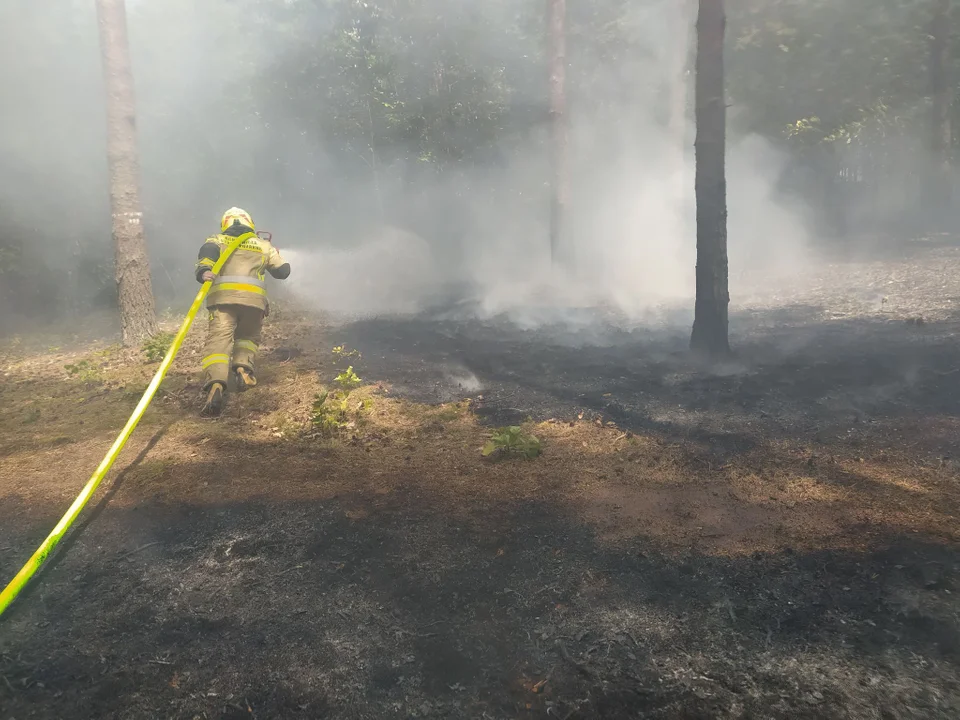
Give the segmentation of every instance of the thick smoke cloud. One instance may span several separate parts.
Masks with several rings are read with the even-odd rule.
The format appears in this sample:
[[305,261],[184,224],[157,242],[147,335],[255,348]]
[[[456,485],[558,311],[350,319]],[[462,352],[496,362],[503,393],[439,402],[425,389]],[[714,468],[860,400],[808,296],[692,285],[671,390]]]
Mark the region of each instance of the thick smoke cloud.
[[[443,36],[423,39],[423,56],[408,61],[423,66],[425,85],[438,57],[452,48],[481,64],[499,57],[512,68],[510,106],[530,109],[524,131],[503,132],[485,158],[435,173],[394,147],[372,174],[363,147],[343,149],[283,84],[291,79],[290,69],[334,39],[335,4],[136,0],[127,4],[136,84],[143,195],[155,290],[163,305],[182,306],[192,289],[191,269],[196,248],[228,205],[247,207],[295,265],[289,289],[308,305],[337,313],[360,315],[414,312],[460,299],[462,311],[487,316],[503,313],[531,325],[568,316],[578,307],[602,305],[634,322],[676,307],[691,308],[695,254],[693,131],[689,116],[682,136],[669,122],[669,86],[678,51],[676,4],[663,1],[640,3],[618,30],[621,40],[613,57],[578,35],[587,20],[572,8],[569,57],[571,206],[559,264],[551,264],[548,245],[548,155],[542,4],[432,2],[445,8]],[[0,11],[0,44],[6,60],[0,88],[16,111],[0,118],[0,159],[8,171],[0,182],[0,211],[6,231],[26,240],[33,261],[74,279],[57,293],[64,306],[110,286],[110,242],[100,57],[92,2],[8,0]],[[808,236],[801,211],[776,194],[783,159],[760,137],[732,139],[729,160],[731,275],[742,279],[795,267],[805,259]],[[427,32],[414,13],[404,20],[404,32]],[[523,28],[522,36],[503,32],[506,27]]]
[[[426,309],[438,300],[438,286],[459,282],[474,295],[471,311],[487,317],[503,313],[528,326],[576,317],[576,308],[601,305],[633,322],[653,318],[676,306],[692,308],[695,235],[693,128],[689,117],[682,137],[669,127],[664,116],[664,99],[677,49],[669,44],[669,30],[678,24],[673,3],[658,3],[639,11],[630,26],[630,52],[612,66],[606,58],[571,51],[570,96],[572,205],[568,208],[569,229],[558,266],[551,262],[548,245],[547,139],[545,127],[535,132],[526,144],[503,149],[508,161],[494,172],[469,172],[457,194],[470,218],[463,229],[441,238],[447,262],[426,262],[421,240],[394,228],[373,231],[376,237],[360,239],[360,249],[345,253],[319,249],[296,256],[305,270],[298,291],[322,308],[348,306],[356,312],[373,314]],[[729,162],[731,271],[741,292],[748,292],[753,277],[768,279],[799,268],[808,259],[809,236],[801,206],[778,195],[777,186],[787,159],[761,138],[752,136],[731,141]],[[379,281],[383,267],[401,270],[392,282]],[[443,209],[443,188],[428,188],[427,193]],[[326,273],[330,281],[318,287],[308,278]]]

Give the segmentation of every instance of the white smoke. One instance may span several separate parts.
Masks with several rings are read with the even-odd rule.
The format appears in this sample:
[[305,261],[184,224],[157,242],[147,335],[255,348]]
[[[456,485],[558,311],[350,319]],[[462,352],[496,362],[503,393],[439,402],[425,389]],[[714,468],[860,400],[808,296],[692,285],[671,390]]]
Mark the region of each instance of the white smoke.
[[[483,319],[504,315],[523,328],[555,323],[577,324],[578,312],[600,307],[627,324],[661,321],[693,306],[696,253],[693,187],[684,194],[681,180],[694,181],[694,166],[672,167],[666,159],[653,157],[649,163],[582,170],[595,182],[582,184],[589,201],[571,211],[571,231],[556,263],[551,261],[546,230],[536,210],[501,207],[506,223],[478,198],[476,205],[479,222],[466,237],[456,265],[447,264],[428,242],[407,231],[389,226],[373,231],[354,246],[286,252],[295,268],[294,292],[310,305],[334,313],[352,315],[410,314],[433,308],[445,289],[460,287],[466,303],[457,309]],[[730,146],[728,165],[728,235],[731,283],[735,299],[751,294],[753,286],[772,284],[795,272],[810,260],[809,234],[802,209],[785,204],[774,191],[784,160],[767,141],[751,136]],[[687,323],[687,311],[678,315]]]
[[410,233],[395,228],[387,227],[374,236],[362,239],[355,247],[308,250],[282,250],[283,256],[294,267],[290,280],[291,290],[303,300],[330,313],[353,316],[364,316],[390,314],[413,314],[423,310],[439,288],[439,273],[428,245],[424,240]]
[[[332,152],[295,107],[249,127],[229,122],[237,107],[256,102],[258,89],[272,85],[278,59],[314,55],[316,39],[328,31],[329,15],[318,8],[309,32],[245,14],[239,3],[143,0],[130,5],[129,24],[135,78],[147,238],[154,258],[183,264],[173,277],[191,291],[195,251],[227,206],[238,205],[252,211],[259,227],[275,231],[275,241],[294,266],[288,285],[307,305],[341,315],[414,314],[457,298],[465,302],[446,310],[486,317],[505,314],[527,328],[553,322],[590,323],[586,309],[601,307],[628,322],[643,322],[692,305],[695,262],[692,126],[680,137],[665,118],[667,69],[677,54],[676,2],[639,3],[626,26],[628,38],[615,41],[617,61],[585,54],[590,43],[569,44],[570,196],[565,237],[555,264],[550,258],[547,118],[523,140],[508,139],[495,161],[450,169],[430,180],[402,168],[380,167],[375,203],[366,178],[341,178]],[[13,171],[0,184],[0,199],[7,221],[36,231],[48,262],[71,263],[63,243],[109,258],[109,208],[102,106],[90,100],[103,94],[93,3],[17,1],[0,7],[0,53],[25,70],[0,75],[4,95],[18,111],[0,120],[0,157]],[[739,293],[752,278],[782,275],[803,263],[808,234],[799,211],[784,204],[774,191],[784,162],[766,141],[749,138],[731,142],[728,167],[731,287]],[[540,28],[522,46],[492,30],[516,25],[512,7],[461,0],[436,1],[452,31],[469,38],[477,58],[533,68]],[[412,219],[389,216],[379,227],[365,216],[375,205],[407,208]],[[545,67],[543,73],[518,90],[509,103],[522,108],[528,91],[545,95]],[[38,32],[55,29],[53,40],[69,46],[69,52],[50,52]],[[478,12],[489,32],[474,32]],[[157,288],[171,286],[158,272]],[[60,13],[65,23],[45,22]]]

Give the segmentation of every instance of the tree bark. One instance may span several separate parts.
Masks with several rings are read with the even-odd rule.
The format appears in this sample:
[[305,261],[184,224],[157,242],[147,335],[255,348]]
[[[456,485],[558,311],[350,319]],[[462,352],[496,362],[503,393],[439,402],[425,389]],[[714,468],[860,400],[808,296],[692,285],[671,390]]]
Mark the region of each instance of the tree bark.
[[951,11],[951,0],[934,0],[935,5],[930,37],[930,74],[932,107],[930,131],[931,170],[927,192],[929,209],[935,222],[941,230],[949,212],[952,198],[951,167],[952,133],[951,116],[953,97],[950,73],[951,59],[950,29]]
[[97,7],[103,68],[106,89],[107,141],[116,276],[123,343],[128,346],[138,344],[158,331],[147,248],[144,237],[139,190],[139,166],[136,139],[136,115],[124,0],[97,0]]
[[566,108],[566,0],[548,0],[549,65],[550,71],[551,167],[551,182],[550,237],[551,257],[555,262],[563,237],[565,214],[568,196],[568,173],[567,169],[568,143]]
[[697,133],[695,146],[696,154],[697,247],[695,317],[691,339],[691,350],[711,359],[721,359],[729,354],[728,329],[728,308],[729,304],[725,162],[726,107],[724,85],[724,49],[725,17],[723,0],[699,0],[699,15],[697,25],[697,42],[695,105]]

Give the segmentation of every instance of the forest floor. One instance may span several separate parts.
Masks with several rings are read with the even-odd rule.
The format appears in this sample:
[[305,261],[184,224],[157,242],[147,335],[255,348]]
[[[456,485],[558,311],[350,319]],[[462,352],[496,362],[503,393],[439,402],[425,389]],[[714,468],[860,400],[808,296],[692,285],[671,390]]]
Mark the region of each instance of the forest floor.
[[[221,420],[198,418],[198,365],[204,328],[197,326],[153,405],[102,489],[40,575],[0,620],[0,720],[35,718],[885,718],[960,717],[960,433],[960,249],[930,241],[871,262],[837,262],[736,298],[730,317],[736,358],[722,368],[701,369],[686,354],[687,327],[665,322],[631,326],[598,311],[586,325],[526,329],[457,313],[339,323],[284,308],[267,322],[259,388],[232,399]],[[4,340],[0,364],[0,583],[12,577],[70,504],[124,423],[156,367],[140,353],[84,337],[50,339],[37,334]],[[349,363],[364,380],[348,404],[356,422],[328,438],[311,423],[313,398]],[[520,423],[543,443],[537,459],[483,459],[480,450],[495,426]]]

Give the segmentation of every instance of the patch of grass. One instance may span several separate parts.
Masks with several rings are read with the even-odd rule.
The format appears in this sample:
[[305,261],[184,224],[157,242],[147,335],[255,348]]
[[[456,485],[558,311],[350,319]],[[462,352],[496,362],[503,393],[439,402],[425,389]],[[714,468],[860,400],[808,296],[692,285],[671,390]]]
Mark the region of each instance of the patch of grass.
[[300,434],[302,426],[293,418],[286,414],[280,414],[273,420],[273,425],[270,429],[272,436],[279,439],[283,439],[294,438]]
[[98,357],[109,358],[117,355],[123,351],[123,346],[118,344],[113,344],[102,349],[93,354]]
[[404,416],[417,425],[430,426],[444,425],[454,423],[470,414],[470,403],[468,402],[449,403],[438,405],[424,405],[410,402],[400,403],[400,411]]
[[88,360],[84,359],[72,364],[65,365],[64,368],[70,376],[87,384],[99,384],[103,382],[103,377],[99,368]]
[[499,456],[505,456],[518,457],[524,459],[534,459],[542,453],[542,446],[540,440],[535,436],[527,432],[521,426],[508,426],[496,429],[481,450],[483,457],[492,458]]
[[464,415],[467,408],[460,403],[441,405],[433,414],[433,418],[437,421],[444,423],[448,423],[456,421]]
[[145,392],[148,386],[148,383],[135,382],[137,383],[131,383],[124,386],[122,391],[124,399],[129,399],[140,398]]
[[133,483],[139,486],[148,486],[161,484],[165,479],[175,468],[176,464],[172,459],[166,458],[165,459],[149,460],[143,462],[131,471],[131,479]]
[[169,349],[175,337],[174,333],[164,331],[158,333],[149,339],[143,344],[142,349],[148,361],[152,363],[161,362]]

